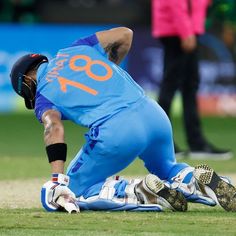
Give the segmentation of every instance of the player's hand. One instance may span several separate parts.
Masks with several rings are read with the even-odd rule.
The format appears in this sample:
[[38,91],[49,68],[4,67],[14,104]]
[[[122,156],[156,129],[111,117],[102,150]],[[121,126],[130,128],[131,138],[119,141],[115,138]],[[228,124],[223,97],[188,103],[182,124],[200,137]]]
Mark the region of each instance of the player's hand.
[[181,39],[181,46],[184,51],[188,53],[189,52],[193,51],[197,46],[197,40],[195,35],[192,35],[184,39]]
[[66,210],[70,213],[75,212],[79,212],[79,207],[76,202],[76,198],[74,193],[68,188],[69,181],[69,177],[63,174],[53,174],[52,176],[52,180],[45,183],[42,188],[41,193],[41,202],[44,208],[48,211],[56,211],[62,209]]

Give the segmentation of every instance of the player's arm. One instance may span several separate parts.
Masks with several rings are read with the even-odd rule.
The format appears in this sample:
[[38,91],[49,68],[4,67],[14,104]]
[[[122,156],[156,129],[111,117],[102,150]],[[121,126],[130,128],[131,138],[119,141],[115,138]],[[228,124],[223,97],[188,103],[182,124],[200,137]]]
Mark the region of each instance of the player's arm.
[[124,27],[118,27],[109,30],[97,32],[96,35],[100,43],[105,50],[108,54],[110,60],[117,64],[119,64],[126,55],[131,47],[133,35],[133,31],[128,28]]
[[66,159],[66,145],[64,141],[64,128],[63,124],[61,120],[61,114],[57,111],[53,110],[49,110],[43,113],[42,119],[44,126],[44,141],[45,143],[48,156],[51,167],[52,173],[64,173],[64,163]]
[[66,153],[67,149],[66,145],[64,141],[64,128],[63,124],[61,120],[61,115],[58,111],[52,110],[48,110],[42,114],[42,121],[44,125],[44,141],[46,145],[46,149],[48,157],[49,162],[51,165],[52,177],[51,181],[46,182],[43,186],[41,193],[41,201],[44,208],[48,211],[55,211],[61,208],[58,206],[60,206],[70,213],[73,211],[75,212],[79,212],[79,208],[76,203],[75,194],[68,188],[69,182],[69,177],[63,174],[64,172],[64,164],[66,160]]

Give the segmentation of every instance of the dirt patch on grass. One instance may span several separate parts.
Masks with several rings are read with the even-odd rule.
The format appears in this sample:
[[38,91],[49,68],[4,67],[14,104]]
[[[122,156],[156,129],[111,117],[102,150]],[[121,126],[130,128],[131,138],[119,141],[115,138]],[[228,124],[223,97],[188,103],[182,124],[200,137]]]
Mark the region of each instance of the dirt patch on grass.
[[12,180],[0,181],[1,190],[0,199],[0,208],[37,208],[41,207],[40,198],[40,194],[41,188],[45,181],[44,179],[32,179],[30,180]]
[[[17,208],[41,208],[40,197],[40,193],[42,185],[47,181],[44,179],[32,179],[30,180],[12,180],[0,181],[1,190],[0,199],[0,208],[10,209]],[[227,176],[232,179],[232,183],[236,186],[236,174],[229,174],[225,176]]]

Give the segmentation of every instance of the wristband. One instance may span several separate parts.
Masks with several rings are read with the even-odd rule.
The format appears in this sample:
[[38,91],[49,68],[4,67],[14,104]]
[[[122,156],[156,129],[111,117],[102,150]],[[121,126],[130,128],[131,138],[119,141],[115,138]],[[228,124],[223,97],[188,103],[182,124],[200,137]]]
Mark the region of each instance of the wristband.
[[52,144],[46,147],[46,150],[48,158],[49,163],[51,163],[51,162],[59,160],[66,161],[67,151],[67,145],[64,143],[55,143],[57,144]]
[[52,177],[51,180],[54,184],[55,183],[67,186],[69,185],[69,176],[59,173],[52,173]]

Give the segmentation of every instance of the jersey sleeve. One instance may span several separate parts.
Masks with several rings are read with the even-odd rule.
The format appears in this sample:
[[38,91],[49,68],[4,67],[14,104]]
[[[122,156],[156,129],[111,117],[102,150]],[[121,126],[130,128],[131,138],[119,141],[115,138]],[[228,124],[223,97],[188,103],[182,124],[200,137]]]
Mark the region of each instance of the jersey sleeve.
[[[46,112],[48,110],[55,110],[61,113],[56,106],[42,95],[39,93],[36,94],[35,111],[34,109],[36,117],[39,121],[41,123],[42,123],[42,119],[41,119],[44,112]],[[67,119],[61,114],[63,120]]]
[[96,34],[93,34],[89,36],[84,38],[81,38],[72,43],[71,47],[77,46],[86,45],[94,48],[99,51],[102,55],[107,56],[107,55],[104,49],[99,42],[98,38],[97,38]]

